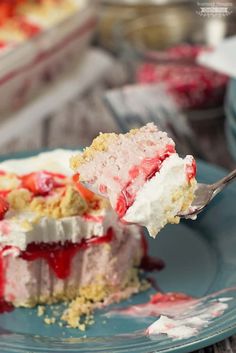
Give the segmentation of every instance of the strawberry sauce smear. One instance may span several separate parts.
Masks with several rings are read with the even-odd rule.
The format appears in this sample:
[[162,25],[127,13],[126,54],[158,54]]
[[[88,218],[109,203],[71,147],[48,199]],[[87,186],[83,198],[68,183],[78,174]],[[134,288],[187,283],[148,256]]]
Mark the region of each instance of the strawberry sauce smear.
[[[146,239],[144,234],[142,234],[141,239],[141,247],[143,251],[143,256],[140,264],[140,268],[145,271],[147,272],[160,271],[164,269],[165,267],[165,262],[161,259],[148,255],[148,244],[147,239]],[[150,283],[153,284],[155,283]]]
[[114,235],[111,227],[104,236],[98,237],[93,237],[89,239],[84,239],[79,243],[73,243],[67,240],[64,244],[58,243],[53,243],[49,244],[45,243],[35,244],[37,243],[31,243],[28,245],[26,250],[21,253],[20,257],[27,261],[33,261],[38,259],[42,259],[46,260],[48,264],[55,274],[59,279],[66,279],[70,275],[71,263],[74,257],[79,251],[84,250],[92,246],[99,245],[111,242]]
[[125,214],[127,210],[134,202],[136,196],[137,190],[136,193],[133,189],[136,180],[139,179],[139,187],[141,187],[146,181],[151,179],[156,173],[160,171],[161,168],[164,161],[173,154],[176,153],[175,147],[172,145],[167,145],[166,148],[162,154],[158,153],[155,157],[151,158],[145,158],[139,165],[133,166],[129,172],[130,180],[126,184],[122,190],[117,202],[116,211],[119,217],[122,218]]
[[2,299],[0,299],[0,314],[6,313],[8,312],[12,312],[14,310],[14,306],[9,302],[6,301]]
[[151,317],[149,316],[157,317],[161,315],[167,315],[165,314],[171,315],[176,313],[181,312],[189,307],[190,303],[195,303],[196,299],[183,293],[173,292],[165,293],[158,292],[152,296],[148,302],[140,304],[130,306],[126,308],[122,309],[112,310],[110,314],[130,316],[137,317]]
[[62,174],[58,173],[54,173],[46,171],[37,171],[39,172],[34,172],[21,176],[21,185],[24,189],[25,188],[34,194],[34,196],[47,196],[54,188],[63,187],[65,182],[66,176]]

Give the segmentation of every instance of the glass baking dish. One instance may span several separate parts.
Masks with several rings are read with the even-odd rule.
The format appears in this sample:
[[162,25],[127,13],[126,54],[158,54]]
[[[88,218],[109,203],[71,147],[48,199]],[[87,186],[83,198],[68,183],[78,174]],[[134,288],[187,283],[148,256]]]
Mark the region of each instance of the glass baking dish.
[[36,96],[47,86],[53,83],[67,71],[73,67],[78,62],[88,46],[97,24],[97,0],[88,0],[83,2],[81,1],[82,5],[78,10],[64,20],[52,27],[43,31],[31,39],[25,41],[4,54],[0,58],[0,121],[13,112],[20,108]]

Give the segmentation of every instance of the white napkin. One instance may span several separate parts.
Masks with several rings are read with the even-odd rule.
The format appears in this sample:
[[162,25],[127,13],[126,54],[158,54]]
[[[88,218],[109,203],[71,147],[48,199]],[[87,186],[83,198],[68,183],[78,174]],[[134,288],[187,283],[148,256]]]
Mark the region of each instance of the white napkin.
[[228,38],[223,41],[211,52],[205,52],[199,55],[197,60],[199,64],[206,66],[215,70],[236,78],[236,36],[235,36]]

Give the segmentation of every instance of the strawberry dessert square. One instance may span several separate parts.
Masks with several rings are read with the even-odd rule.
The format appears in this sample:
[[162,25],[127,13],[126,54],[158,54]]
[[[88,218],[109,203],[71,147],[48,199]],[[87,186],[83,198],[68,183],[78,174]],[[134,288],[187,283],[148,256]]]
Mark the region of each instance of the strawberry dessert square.
[[[143,255],[142,241],[140,228],[134,225],[128,226],[121,223],[107,201],[88,190],[73,177],[68,161],[75,152],[63,150],[56,150],[25,159],[11,160],[0,163],[0,299],[11,303],[15,306],[31,307],[40,304],[71,300],[78,297],[85,302],[79,306],[81,313],[85,313],[83,305],[87,308],[88,302],[98,307],[126,298],[140,290],[137,270]],[[74,328],[78,323],[78,316],[76,325],[73,320]],[[70,320],[67,313],[66,321]]]

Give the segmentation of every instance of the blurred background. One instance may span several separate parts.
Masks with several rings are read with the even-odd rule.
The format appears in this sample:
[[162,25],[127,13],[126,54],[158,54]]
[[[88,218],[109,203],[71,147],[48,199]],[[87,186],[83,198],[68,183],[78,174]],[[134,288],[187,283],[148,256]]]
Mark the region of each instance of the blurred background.
[[59,147],[75,148],[90,144],[91,140],[101,131],[125,131],[152,121],[173,136],[181,153],[192,153],[197,157],[230,169],[236,166],[236,85],[233,75],[211,69],[199,64],[198,59],[202,53],[210,53],[226,39],[236,35],[236,1],[200,2],[193,0],[31,0],[0,0],[0,154],[4,155],[16,152]]

